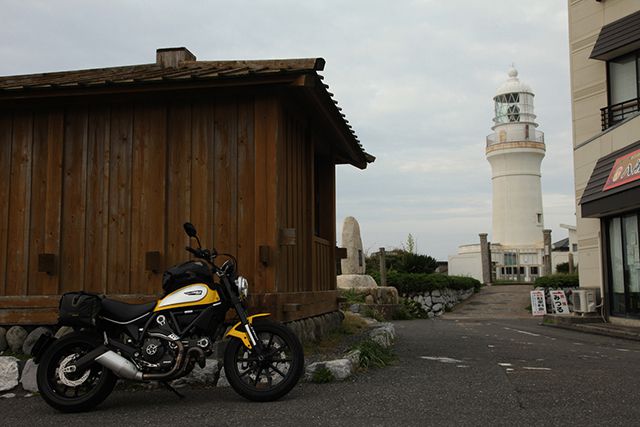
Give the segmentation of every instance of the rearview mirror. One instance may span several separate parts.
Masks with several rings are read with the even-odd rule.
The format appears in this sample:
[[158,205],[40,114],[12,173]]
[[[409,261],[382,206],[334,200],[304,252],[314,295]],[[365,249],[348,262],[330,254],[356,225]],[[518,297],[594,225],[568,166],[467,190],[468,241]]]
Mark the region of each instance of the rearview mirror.
[[189,237],[197,237],[197,232],[194,226],[189,222],[187,222],[183,224],[183,227],[186,233]]

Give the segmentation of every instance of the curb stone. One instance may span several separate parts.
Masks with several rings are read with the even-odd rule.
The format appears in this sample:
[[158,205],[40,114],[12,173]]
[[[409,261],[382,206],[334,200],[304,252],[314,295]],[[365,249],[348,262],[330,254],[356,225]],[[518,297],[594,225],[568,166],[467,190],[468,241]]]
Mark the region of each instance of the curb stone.
[[38,392],[37,379],[36,381],[37,367],[32,358],[26,361],[26,362],[22,371],[20,382],[24,390],[30,392]]
[[19,367],[18,365],[19,359],[11,356],[2,356],[0,359],[0,391],[8,391],[14,388],[18,385],[19,375]]

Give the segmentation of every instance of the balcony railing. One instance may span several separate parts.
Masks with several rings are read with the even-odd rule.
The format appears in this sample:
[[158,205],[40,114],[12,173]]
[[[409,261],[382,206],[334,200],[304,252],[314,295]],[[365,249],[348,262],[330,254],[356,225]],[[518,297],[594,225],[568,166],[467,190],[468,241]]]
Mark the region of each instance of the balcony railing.
[[604,131],[617,123],[631,116],[640,111],[640,98],[636,98],[601,108],[601,116],[602,130]]
[[486,142],[487,148],[494,145],[502,143],[515,142],[524,142],[528,141],[544,143],[544,132],[536,130],[531,130],[527,136],[524,132],[521,134],[506,133],[501,139],[499,133],[492,133],[486,137]]

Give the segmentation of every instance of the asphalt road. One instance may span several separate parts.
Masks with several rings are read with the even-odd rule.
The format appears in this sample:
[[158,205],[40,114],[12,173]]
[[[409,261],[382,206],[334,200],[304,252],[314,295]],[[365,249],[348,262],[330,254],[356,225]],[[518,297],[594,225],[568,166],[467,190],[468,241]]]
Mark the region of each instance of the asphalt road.
[[640,343],[540,326],[532,319],[506,319],[481,321],[440,319],[395,322],[398,338],[396,349],[398,360],[393,366],[359,375],[351,381],[321,385],[302,383],[281,401],[270,403],[252,403],[241,398],[230,389],[181,389],[188,397],[181,401],[168,391],[115,392],[94,412],[70,415],[54,412],[39,397],[0,399],[1,425],[94,425],[259,425],[279,426],[334,425],[358,426],[451,425],[640,425],[639,385],[640,377]]

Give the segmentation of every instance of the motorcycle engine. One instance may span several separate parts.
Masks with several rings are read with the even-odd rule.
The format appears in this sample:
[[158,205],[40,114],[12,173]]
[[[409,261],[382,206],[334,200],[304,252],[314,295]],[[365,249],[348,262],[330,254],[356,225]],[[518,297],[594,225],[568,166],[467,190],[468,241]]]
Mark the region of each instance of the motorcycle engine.
[[155,370],[164,371],[169,369],[173,366],[175,359],[175,354],[174,350],[170,348],[169,343],[165,340],[157,338],[146,338],[141,347],[140,357],[145,363],[146,367]]

